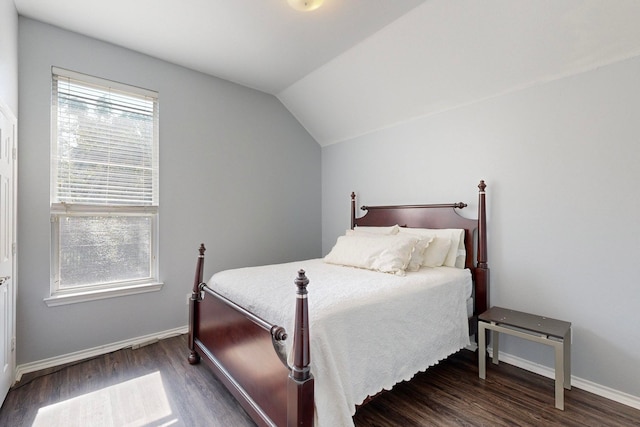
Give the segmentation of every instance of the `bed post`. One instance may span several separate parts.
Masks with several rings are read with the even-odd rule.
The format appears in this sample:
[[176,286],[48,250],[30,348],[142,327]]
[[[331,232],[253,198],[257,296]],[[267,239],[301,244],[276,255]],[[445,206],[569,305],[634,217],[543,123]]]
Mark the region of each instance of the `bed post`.
[[309,281],[301,268],[295,281],[297,287],[293,347],[293,365],[290,371],[287,388],[287,427],[313,427],[314,410],[314,379],[310,372],[310,354],[307,288]]
[[478,240],[477,265],[475,271],[476,292],[475,297],[475,317],[488,309],[490,305],[489,284],[489,269],[487,261],[487,243],[486,220],[485,183],[482,179],[478,186],[479,190],[478,211]]
[[356,213],[356,202],[355,200],[356,196],[355,192],[351,192],[351,224],[350,228],[354,230],[355,225]]
[[190,364],[196,364],[200,361],[200,357],[195,350],[195,333],[198,303],[201,298],[200,282],[201,284],[203,280],[204,252],[207,250],[202,242],[199,249],[199,255],[197,260],[196,271],[193,285],[192,294],[189,304],[189,325],[188,344],[190,352],[188,359]]

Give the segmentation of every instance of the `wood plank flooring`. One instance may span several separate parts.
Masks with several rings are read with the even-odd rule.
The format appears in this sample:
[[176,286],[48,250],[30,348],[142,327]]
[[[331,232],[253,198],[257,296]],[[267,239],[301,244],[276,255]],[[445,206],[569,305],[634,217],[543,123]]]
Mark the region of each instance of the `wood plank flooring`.
[[[68,366],[27,375],[10,392],[0,410],[0,426],[59,427],[131,426],[250,427],[255,425],[204,364],[192,366],[187,363],[186,336],[178,336],[136,349],[125,349]],[[554,385],[552,380],[503,363],[498,366],[487,363],[487,380],[478,380],[476,354],[464,350],[408,382],[397,385],[391,392],[385,392],[357,411],[354,420],[357,427],[442,426],[640,426],[640,411],[575,388],[565,392],[565,412],[554,408]]]

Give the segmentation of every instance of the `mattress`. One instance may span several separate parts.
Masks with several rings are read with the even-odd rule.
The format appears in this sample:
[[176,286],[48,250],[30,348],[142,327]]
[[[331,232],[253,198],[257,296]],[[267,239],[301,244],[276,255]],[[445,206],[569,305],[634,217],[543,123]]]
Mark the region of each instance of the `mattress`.
[[[308,286],[309,326],[311,341],[311,371],[315,379],[315,427],[351,426],[357,405],[384,389],[391,389],[396,383],[409,379],[469,344],[468,315],[468,301],[471,295],[472,283],[470,270],[447,267],[425,268],[400,276],[324,263],[321,258],[299,262],[228,270],[217,273],[208,281],[208,286],[269,322],[283,326],[292,334],[296,297],[294,280],[299,269],[304,269],[310,282]],[[292,340],[287,340],[287,349],[291,348]]]

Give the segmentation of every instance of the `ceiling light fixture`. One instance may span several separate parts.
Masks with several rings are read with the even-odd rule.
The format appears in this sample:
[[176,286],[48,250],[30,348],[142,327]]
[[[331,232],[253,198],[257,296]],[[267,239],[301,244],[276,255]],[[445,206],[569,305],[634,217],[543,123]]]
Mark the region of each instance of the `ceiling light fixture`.
[[294,9],[300,11],[311,11],[316,9],[320,7],[324,0],[287,0],[289,5]]

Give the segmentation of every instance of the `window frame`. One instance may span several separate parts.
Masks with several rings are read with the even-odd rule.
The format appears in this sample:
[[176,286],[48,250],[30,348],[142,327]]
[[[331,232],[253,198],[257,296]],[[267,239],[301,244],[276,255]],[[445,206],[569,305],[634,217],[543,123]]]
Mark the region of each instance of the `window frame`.
[[[51,165],[50,186],[50,207],[51,229],[50,252],[50,296],[43,301],[49,306],[53,306],[160,290],[164,284],[159,280],[159,246],[158,242],[159,224],[158,179],[153,179],[152,190],[154,196],[151,204],[91,204],[60,202],[55,200],[58,181],[57,173],[58,127],[58,95],[54,82],[58,77],[67,78],[92,86],[97,86],[104,89],[113,89],[134,96],[142,96],[152,98],[154,105],[153,117],[152,166],[155,172],[159,175],[159,104],[159,97],[157,92],[59,68],[52,66],[51,140],[50,151]],[[76,217],[117,216],[145,216],[150,218],[150,249],[149,269],[150,277],[141,279],[123,280],[94,284],[80,285],[67,288],[60,288],[60,221],[65,217]]]

